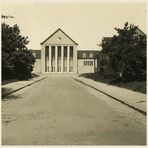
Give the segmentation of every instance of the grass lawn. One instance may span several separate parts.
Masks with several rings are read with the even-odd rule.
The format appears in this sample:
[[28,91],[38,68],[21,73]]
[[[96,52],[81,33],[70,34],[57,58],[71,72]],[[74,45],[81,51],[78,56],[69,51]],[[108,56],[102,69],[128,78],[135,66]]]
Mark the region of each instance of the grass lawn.
[[115,84],[117,86],[129,89],[135,91],[143,93],[147,94],[146,93],[146,81],[135,81],[131,82],[126,82],[128,83],[119,82]]
[[[146,94],[146,81],[134,81],[130,82],[117,82],[113,84],[110,85],[113,85],[124,88],[138,92],[140,92]],[[113,79],[105,79],[102,75],[98,74],[97,75],[96,77],[95,75],[95,79],[94,76],[94,74],[86,73],[87,74],[83,74],[79,75],[79,76],[91,79],[94,79],[96,81],[103,83],[109,84],[112,80]]]

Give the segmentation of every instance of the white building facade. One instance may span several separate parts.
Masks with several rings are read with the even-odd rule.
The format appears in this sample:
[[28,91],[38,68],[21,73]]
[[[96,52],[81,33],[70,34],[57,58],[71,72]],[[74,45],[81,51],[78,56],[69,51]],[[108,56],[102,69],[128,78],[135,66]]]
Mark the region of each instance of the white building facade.
[[58,30],[57,30],[52,34],[45,40],[41,43],[41,50],[33,50],[35,57],[36,57],[36,61],[34,65],[33,73],[63,73],[67,74],[86,73],[94,73],[96,66],[95,57],[98,53],[100,51],[88,50],[77,50],[78,44],[73,40],[64,32],[59,28]]
[[78,53],[78,72],[79,74],[84,73],[94,73],[95,71],[96,68],[97,70],[97,61],[96,57],[99,52],[100,51],[90,50],[79,50]]

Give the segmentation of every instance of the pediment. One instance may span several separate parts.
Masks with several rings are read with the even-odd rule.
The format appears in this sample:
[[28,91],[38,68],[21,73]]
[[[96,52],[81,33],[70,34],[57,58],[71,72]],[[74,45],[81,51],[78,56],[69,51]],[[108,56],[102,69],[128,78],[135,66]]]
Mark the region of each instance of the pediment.
[[57,30],[45,40],[41,43],[41,45],[44,44],[56,44],[63,45],[61,44],[74,45],[78,45],[75,41],[71,39],[68,35],[59,28],[58,30]]

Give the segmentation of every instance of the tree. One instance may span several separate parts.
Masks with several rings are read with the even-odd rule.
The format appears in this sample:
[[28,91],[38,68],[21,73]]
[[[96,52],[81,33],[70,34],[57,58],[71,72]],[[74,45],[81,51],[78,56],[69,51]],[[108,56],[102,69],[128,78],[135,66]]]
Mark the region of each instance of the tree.
[[136,29],[137,31],[138,27],[133,25],[128,25],[128,22],[127,22],[124,27],[123,29],[117,28],[114,29],[117,31],[118,35],[115,35],[108,41],[103,40],[101,45],[102,47],[102,53],[106,54],[108,56],[110,63],[112,69],[114,74],[114,77],[120,77],[124,80],[145,80],[146,78],[146,35],[144,34],[137,34]]
[[[22,79],[24,75],[25,77],[23,78],[27,78],[26,77],[23,73],[29,74],[28,72],[28,68],[31,72],[32,71],[33,65],[35,60],[32,55],[32,52],[27,49],[26,45],[29,43],[28,38],[29,37],[23,37],[20,32],[20,30],[17,24],[12,27],[5,23],[2,23],[2,78],[11,78],[18,77],[18,75],[22,75]],[[21,68],[20,72],[18,66],[25,68],[22,70]],[[17,54],[18,55],[21,56],[18,58]],[[26,60],[29,58],[31,60]],[[17,65],[16,62],[16,60],[17,61]],[[18,60],[16,59],[20,59]],[[26,56],[28,57],[25,57]]]
[[31,77],[31,72],[33,69],[33,65],[35,61],[35,59],[32,53],[32,51],[24,49],[22,50],[18,50],[14,53],[13,60],[12,59],[14,66],[14,70],[17,77],[17,78],[22,79],[26,79]]

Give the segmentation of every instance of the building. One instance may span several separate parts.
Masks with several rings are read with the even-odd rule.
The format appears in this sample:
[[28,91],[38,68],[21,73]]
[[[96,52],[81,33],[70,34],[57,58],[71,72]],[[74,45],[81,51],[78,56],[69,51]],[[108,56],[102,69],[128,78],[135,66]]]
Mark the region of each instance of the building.
[[78,53],[78,58],[77,56],[78,64],[78,73],[94,73],[94,72],[97,67],[97,61],[95,57],[96,57],[99,52],[100,51],[92,50],[79,50]]
[[38,72],[45,73],[64,73],[68,74],[85,73],[94,73],[94,68],[97,67],[97,63],[95,60],[95,55],[100,51],[88,50],[78,50],[78,43],[77,43],[70,37],[64,32],[59,28],[60,29],[58,29],[46,39],[41,43],[41,50],[33,50],[34,54],[34,55],[36,58],[36,63],[35,63],[33,72],[36,73],[40,73]]
[[64,73],[62,72],[71,73],[77,73],[77,48],[78,44],[73,40],[65,33],[60,29],[57,30],[45,40],[41,43],[41,72],[55,72]]

